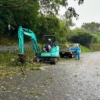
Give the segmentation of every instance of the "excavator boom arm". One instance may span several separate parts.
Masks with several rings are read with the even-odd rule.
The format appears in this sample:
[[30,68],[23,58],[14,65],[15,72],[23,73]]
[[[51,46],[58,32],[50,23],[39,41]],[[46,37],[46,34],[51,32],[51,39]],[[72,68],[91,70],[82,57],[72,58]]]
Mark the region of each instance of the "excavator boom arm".
[[24,54],[24,35],[31,37],[33,45],[33,49],[36,54],[40,52],[39,51],[37,40],[35,35],[34,32],[29,29],[23,28],[21,27],[23,26],[19,26],[18,31],[19,44],[20,54]]

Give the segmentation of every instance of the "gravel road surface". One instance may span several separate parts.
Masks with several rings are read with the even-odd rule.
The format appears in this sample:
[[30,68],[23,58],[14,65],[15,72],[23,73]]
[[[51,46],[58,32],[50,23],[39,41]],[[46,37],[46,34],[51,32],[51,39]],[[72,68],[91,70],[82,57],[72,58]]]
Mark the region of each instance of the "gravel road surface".
[[16,75],[5,78],[0,80],[0,100],[100,100],[100,52],[93,52],[89,53],[82,53],[81,56],[81,60],[69,59],[64,58],[67,60],[59,61],[56,65],[44,64],[42,65],[41,70],[32,71],[25,71],[25,75],[22,75],[20,72],[16,77]]

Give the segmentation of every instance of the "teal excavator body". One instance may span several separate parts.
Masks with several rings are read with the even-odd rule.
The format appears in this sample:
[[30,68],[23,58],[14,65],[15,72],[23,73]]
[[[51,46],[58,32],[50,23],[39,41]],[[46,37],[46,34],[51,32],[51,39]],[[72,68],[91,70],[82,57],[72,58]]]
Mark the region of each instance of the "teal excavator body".
[[[21,26],[19,26],[18,31],[19,46],[19,52],[18,56],[19,54],[19,58],[21,62],[25,62],[26,60],[26,56],[24,50],[24,35],[29,36],[31,38],[33,47],[34,55],[34,60],[38,62],[43,61],[44,62],[45,61],[49,61],[53,63],[56,63],[58,61],[59,57],[59,46],[58,46],[54,44],[54,45],[49,52],[44,52],[43,50],[43,46],[41,51],[40,52],[38,45],[37,39],[35,34],[34,33],[34,32],[29,29],[24,28]],[[55,37],[56,39],[56,36],[54,35],[46,35],[42,38],[44,39],[45,37],[45,40],[49,38],[50,37]]]

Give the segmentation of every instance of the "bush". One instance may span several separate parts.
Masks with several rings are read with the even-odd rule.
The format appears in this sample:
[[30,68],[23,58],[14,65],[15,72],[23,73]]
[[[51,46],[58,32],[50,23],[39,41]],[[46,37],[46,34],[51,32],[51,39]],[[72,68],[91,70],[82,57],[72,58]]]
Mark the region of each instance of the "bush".
[[82,45],[89,47],[91,43],[93,43],[95,41],[95,37],[91,34],[87,32],[78,32],[78,34],[71,37],[70,40],[72,42],[76,43],[80,43]]

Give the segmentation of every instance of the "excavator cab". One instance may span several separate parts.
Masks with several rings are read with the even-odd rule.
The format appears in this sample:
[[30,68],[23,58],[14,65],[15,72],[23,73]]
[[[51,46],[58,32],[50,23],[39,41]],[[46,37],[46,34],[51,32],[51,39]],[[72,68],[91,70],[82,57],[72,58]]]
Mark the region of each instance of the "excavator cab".
[[[55,64],[58,60],[59,58],[59,46],[55,43],[57,43],[57,37],[54,35],[45,35],[43,36],[43,40],[42,44],[43,44],[42,48],[42,52],[40,54],[41,60],[44,61],[50,61],[50,62]],[[48,49],[49,49],[48,45],[50,45],[49,42],[52,42],[52,45],[49,51]],[[51,41],[47,41],[50,39],[51,39]]]
[[43,43],[42,48],[43,52],[50,52],[51,49],[55,46],[56,46],[57,39],[55,35],[44,35],[43,38],[42,45]]

